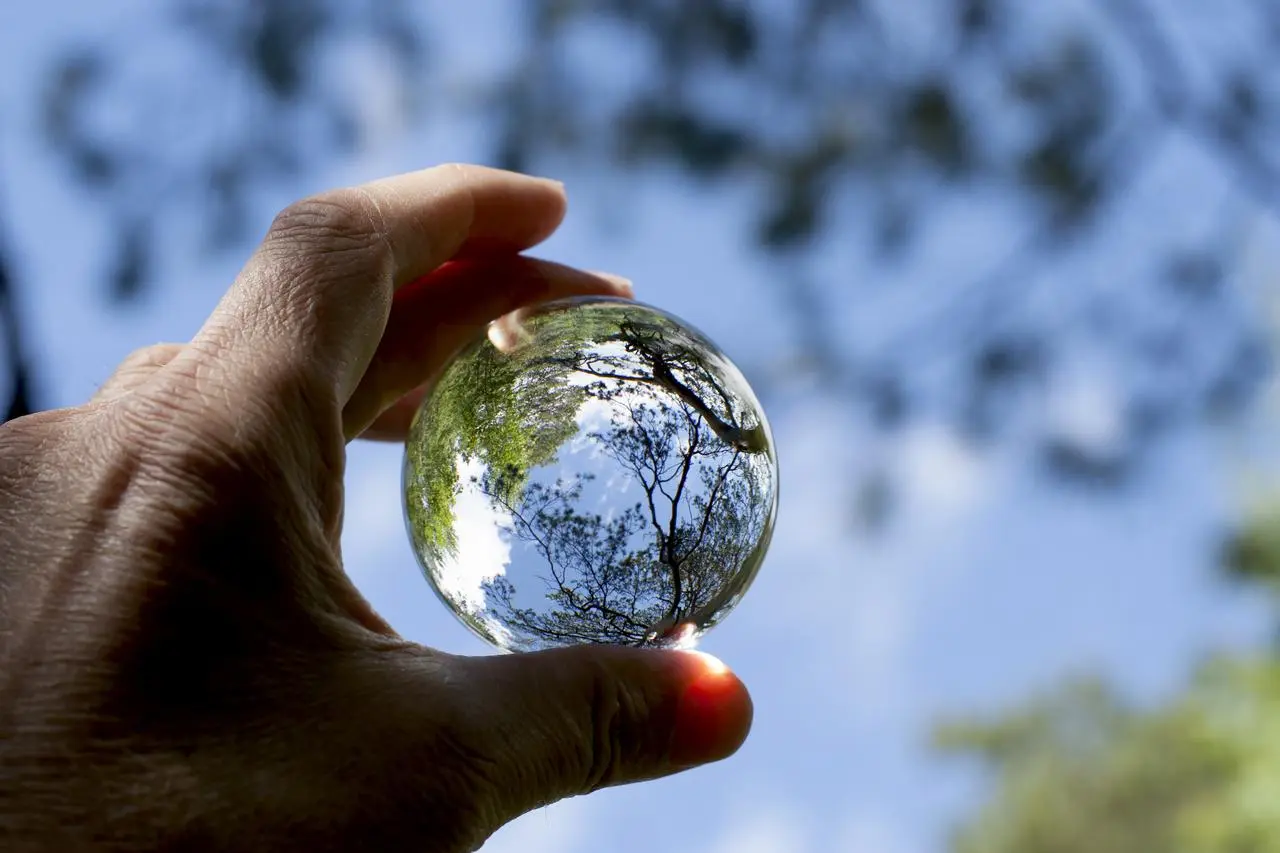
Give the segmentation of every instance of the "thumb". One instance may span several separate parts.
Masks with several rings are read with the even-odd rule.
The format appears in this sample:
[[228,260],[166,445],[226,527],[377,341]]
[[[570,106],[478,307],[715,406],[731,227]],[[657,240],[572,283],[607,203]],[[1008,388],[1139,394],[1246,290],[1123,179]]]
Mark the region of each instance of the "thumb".
[[601,646],[581,646],[540,652],[466,659],[467,683],[478,703],[476,718],[486,721],[484,737],[499,801],[496,808],[504,821],[557,800],[610,786],[657,778],[729,757],[743,744],[752,722],[753,706],[745,685],[718,660],[704,653]]

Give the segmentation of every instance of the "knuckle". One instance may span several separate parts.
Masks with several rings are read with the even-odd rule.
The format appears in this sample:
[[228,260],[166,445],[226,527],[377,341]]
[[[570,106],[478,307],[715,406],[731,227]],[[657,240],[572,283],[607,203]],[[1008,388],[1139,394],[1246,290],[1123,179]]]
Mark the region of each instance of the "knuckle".
[[308,340],[318,329],[334,321],[334,310],[343,311],[368,301],[370,282],[388,282],[394,257],[384,215],[368,190],[356,187],[330,191],[296,202],[277,215],[259,251],[264,284],[245,303],[253,322],[289,331],[292,341]]
[[268,232],[267,243],[271,245],[283,245],[292,249],[324,253],[365,252],[385,239],[385,228],[377,205],[367,191],[357,188],[345,188],[325,192],[293,203],[277,214]]
[[635,721],[645,719],[649,700],[640,692],[623,683],[611,673],[602,668],[594,674],[592,688],[590,753],[583,765],[586,771],[581,790],[588,793],[617,784],[627,773],[629,768],[637,760],[641,738]]

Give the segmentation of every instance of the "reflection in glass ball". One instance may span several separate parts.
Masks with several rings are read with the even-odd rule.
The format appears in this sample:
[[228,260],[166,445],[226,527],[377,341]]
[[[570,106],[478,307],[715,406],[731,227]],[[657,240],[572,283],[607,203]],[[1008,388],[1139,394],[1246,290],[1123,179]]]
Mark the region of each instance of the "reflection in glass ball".
[[477,634],[502,649],[519,651],[586,643],[687,647],[734,608],[756,575],[769,545],[777,502],[777,466],[771,435],[761,407],[738,369],[705,337],[668,314],[628,300],[592,297],[564,300],[504,318],[452,361],[417,413],[407,441],[404,480],[409,535],[430,583],[449,608]]

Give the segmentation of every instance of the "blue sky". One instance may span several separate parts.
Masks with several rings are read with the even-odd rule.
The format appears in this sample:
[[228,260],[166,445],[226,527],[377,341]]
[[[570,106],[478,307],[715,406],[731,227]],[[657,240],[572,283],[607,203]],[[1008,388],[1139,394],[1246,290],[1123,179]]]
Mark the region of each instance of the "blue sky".
[[[1162,449],[1148,477],[1120,494],[1062,493],[1032,474],[1020,448],[978,457],[937,425],[919,424],[891,441],[875,437],[842,406],[798,388],[769,403],[782,471],[782,501],[774,548],[746,601],[701,646],[733,665],[754,691],[758,722],[746,747],[728,762],[669,780],[605,792],[528,815],[495,837],[488,853],[684,850],[733,853],[934,853],[949,823],[976,789],[970,771],[929,757],[923,743],[929,721],[942,711],[995,708],[1081,668],[1104,669],[1145,697],[1175,688],[1197,653],[1214,645],[1246,643],[1260,634],[1262,612],[1213,583],[1211,553],[1220,524],[1235,511],[1243,471],[1275,450],[1262,431],[1186,434]],[[33,134],[35,78],[66,38],[126,32],[132,11],[150,9],[153,0],[125,0],[112,4],[54,0],[41,4],[9,4],[0,40],[0,197],[31,331],[47,372],[40,377],[59,405],[84,400],[126,352],[149,343],[188,338],[216,302],[249,249],[214,259],[170,253],[162,272],[169,283],[139,311],[105,314],[98,278],[107,236],[91,207],[67,186]],[[773,321],[772,267],[748,247],[741,197],[698,193],[674,177],[652,176],[627,188],[626,204],[589,174],[565,169],[571,211],[565,226],[537,254],[581,267],[614,271],[634,279],[638,297],[684,317],[709,334],[748,372],[778,356],[787,336]],[[405,635],[453,652],[487,651],[442,608],[418,571],[402,524],[399,448],[359,444],[351,449],[345,555],[352,576],[377,608]],[[369,94],[370,145],[357,158],[265,193],[254,215],[260,232],[276,208],[309,191],[448,161],[479,158],[484,129],[438,107],[421,128],[399,126],[390,99]],[[473,0],[441,12],[436,61],[450,69],[441,91],[463,87],[490,71],[514,25],[511,1]],[[894,525],[875,540],[851,536],[847,472],[886,464],[910,485]],[[1064,407],[1077,421],[1106,431],[1108,397],[1105,374],[1082,368]],[[845,305],[851,341],[899,321],[902,304]],[[1158,200],[1163,180],[1213,181],[1194,155],[1175,152],[1143,191]],[[1275,277],[1275,233],[1262,229],[1249,256],[1257,282]],[[376,63],[356,54],[349,67],[353,84],[379,93]],[[836,247],[814,260],[832,270],[853,262]],[[959,225],[948,237],[953,254],[973,242]],[[1119,248],[1105,260],[1122,268],[1135,262]]]

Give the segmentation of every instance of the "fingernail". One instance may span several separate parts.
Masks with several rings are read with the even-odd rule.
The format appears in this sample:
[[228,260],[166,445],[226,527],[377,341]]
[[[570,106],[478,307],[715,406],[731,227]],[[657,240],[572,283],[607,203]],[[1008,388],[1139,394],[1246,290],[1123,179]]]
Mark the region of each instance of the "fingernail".
[[538,177],[537,180],[558,190],[563,192],[565,189],[565,185],[563,181],[544,177]]
[[620,293],[628,297],[634,297],[634,285],[630,279],[610,273],[598,271],[592,271],[591,275],[604,280],[615,286]]
[[751,724],[753,709],[750,697],[741,681],[722,665],[707,666],[684,690],[679,701],[670,754],[671,763],[679,767],[701,765],[721,760],[733,754],[744,741]]

